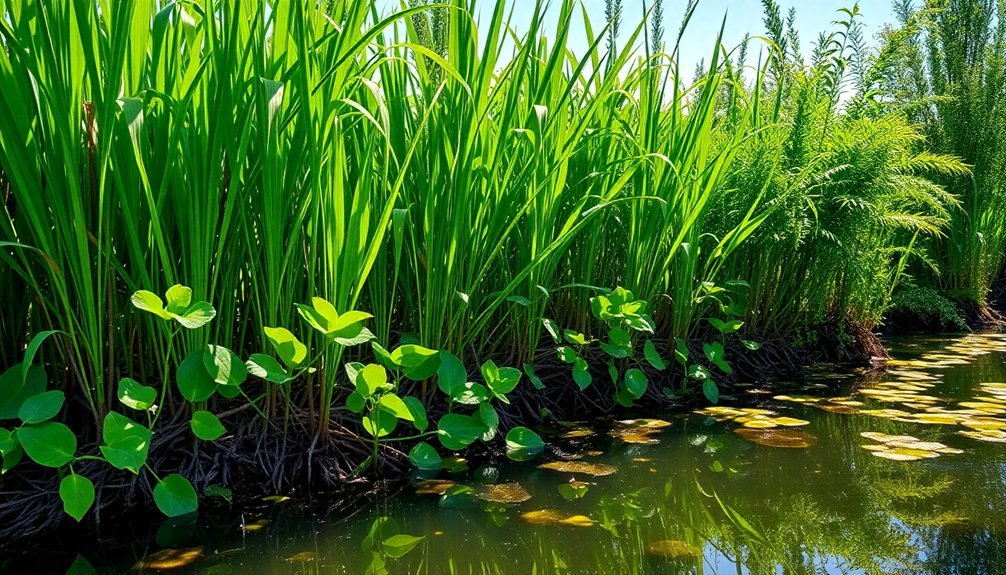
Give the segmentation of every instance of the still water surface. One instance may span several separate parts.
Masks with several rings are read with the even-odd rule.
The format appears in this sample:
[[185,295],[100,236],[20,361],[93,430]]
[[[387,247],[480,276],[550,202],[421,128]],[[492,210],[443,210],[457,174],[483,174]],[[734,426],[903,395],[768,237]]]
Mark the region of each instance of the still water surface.
[[[545,453],[530,462],[500,462],[454,474],[444,472],[346,518],[333,519],[294,500],[276,502],[227,524],[169,529],[147,543],[120,548],[113,560],[100,553],[91,559],[100,574],[173,567],[172,573],[241,574],[590,574],[741,574],[891,573],[1006,574],[1006,444],[1006,402],[1006,337],[991,334],[944,338],[907,338],[890,342],[894,360],[884,373],[821,372],[796,385],[748,386],[720,403],[749,409],[666,416],[665,421],[636,421],[597,431],[582,423],[557,432]],[[553,462],[574,463],[573,473],[538,467]]]

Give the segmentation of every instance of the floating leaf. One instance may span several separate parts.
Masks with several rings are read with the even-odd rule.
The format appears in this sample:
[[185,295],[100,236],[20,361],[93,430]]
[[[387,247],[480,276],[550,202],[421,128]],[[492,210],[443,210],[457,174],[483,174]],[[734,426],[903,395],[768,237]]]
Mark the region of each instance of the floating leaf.
[[449,489],[455,485],[455,482],[443,479],[432,479],[420,481],[416,485],[416,495],[442,495]]
[[593,521],[588,517],[581,515],[570,515],[555,509],[543,509],[522,513],[521,517],[525,522],[541,525],[561,525],[581,527],[589,527],[593,525]]
[[512,482],[507,483],[482,486],[474,490],[476,498],[491,502],[500,503],[521,503],[531,499],[531,494],[519,483]]
[[558,461],[539,465],[539,469],[547,469],[565,473],[581,474],[595,476],[605,476],[613,474],[618,470],[614,467],[606,464],[577,461]]
[[801,431],[793,430],[758,429],[744,428],[735,429],[736,433],[750,442],[765,446],[781,448],[805,448],[813,446],[817,441],[816,437]]
[[173,570],[182,568],[196,561],[203,553],[203,546],[183,549],[164,549],[156,552],[144,558],[134,565],[133,570],[137,571],[150,570]]

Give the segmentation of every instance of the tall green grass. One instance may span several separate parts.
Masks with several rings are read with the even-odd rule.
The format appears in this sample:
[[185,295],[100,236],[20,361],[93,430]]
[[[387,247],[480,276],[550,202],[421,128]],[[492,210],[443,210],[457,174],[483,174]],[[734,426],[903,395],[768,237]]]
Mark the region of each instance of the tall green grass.
[[[0,188],[6,211],[0,223],[4,361],[15,362],[29,333],[53,327],[69,334],[54,361],[99,421],[120,375],[155,382],[167,377],[162,366],[211,340],[246,355],[263,349],[263,327],[297,324],[294,304],[320,294],[341,310],[368,309],[380,341],[410,340],[470,357],[494,354],[530,359],[539,343],[543,316],[586,331],[595,328],[587,297],[622,284],[650,302],[663,337],[701,337],[712,310],[702,291],[735,279],[749,283],[748,327],[791,335],[795,328],[847,322],[872,326],[880,319],[909,254],[917,253],[962,213],[930,176],[967,178],[959,161],[928,152],[911,116],[882,107],[873,83],[859,93],[860,107],[839,102],[856,46],[851,20],[825,41],[810,65],[796,57],[796,34],[778,17],[771,56],[752,66],[714,37],[702,48],[663,41],[663,22],[591,22],[579,2],[518,4],[499,1],[478,21],[473,0],[411,3],[384,17],[371,3],[202,0],[192,3],[22,0],[0,3]],[[178,281],[220,310],[210,329],[178,338],[129,307],[127,295],[140,288],[160,293]],[[304,412],[316,432],[328,429],[345,359],[336,347],[304,387],[263,389],[262,409],[268,416]],[[709,52],[707,72],[691,84],[676,63],[685,49]],[[590,44],[582,54],[569,50],[569,34],[580,26]],[[994,217],[984,199],[969,198],[963,213]],[[516,9],[531,13],[527,29],[512,26]],[[559,18],[555,30],[546,26],[547,9]]]

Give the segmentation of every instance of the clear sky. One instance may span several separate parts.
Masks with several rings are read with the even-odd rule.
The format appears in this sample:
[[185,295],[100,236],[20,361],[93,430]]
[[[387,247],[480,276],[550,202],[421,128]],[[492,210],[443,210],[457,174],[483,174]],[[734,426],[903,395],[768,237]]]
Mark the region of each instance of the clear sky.
[[[754,36],[765,34],[761,0],[700,0],[695,14],[683,39],[680,57],[681,70],[690,72],[698,62],[712,53],[713,45],[725,15],[727,19],[723,44],[730,48],[739,44],[747,32]],[[851,7],[855,0],[779,0],[785,16],[791,6],[797,9],[797,24],[804,53],[809,54],[819,33],[832,30],[832,22],[838,18],[837,10],[843,7]],[[885,24],[893,23],[894,19],[891,0],[860,0],[860,8],[867,39],[872,40]],[[630,35],[642,18],[645,3],[651,7],[654,0],[623,0],[622,36]],[[685,10],[687,0],[664,0],[666,38],[671,41],[675,37]],[[526,32],[535,0],[508,0],[515,7],[512,24],[518,32]],[[582,0],[596,33],[604,26],[604,0]],[[581,54],[588,48],[581,18],[575,16],[569,46],[576,53]],[[478,17],[487,24],[496,0],[476,0]],[[561,0],[552,0],[548,19],[550,32],[554,31]],[[749,63],[753,64],[757,57],[758,45],[751,45]],[[390,6],[398,3],[387,0]]]

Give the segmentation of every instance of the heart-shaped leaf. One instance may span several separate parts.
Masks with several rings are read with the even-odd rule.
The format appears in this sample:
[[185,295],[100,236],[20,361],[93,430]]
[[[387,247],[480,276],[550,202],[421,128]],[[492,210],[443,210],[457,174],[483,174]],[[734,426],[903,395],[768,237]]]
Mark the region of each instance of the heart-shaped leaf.
[[226,433],[226,429],[215,415],[207,411],[201,411],[193,412],[190,426],[194,434],[200,439],[207,441],[213,441],[219,438]]
[[143,411],[150,410],[153,406],[157,397],[157,392],[155,388],[143,385],[130,378],[122,378],[119,383],[117,392],[117,396],[120,402],[132,409]]
[[161,479],[154,488],[153,495],[155,503],[160,511],[168,517],[175,517],[194,512],[198,507],[198,497],[190,482],[183,476],[176,474],[172,474]]
[[95,499],[95,491],[93,483],[87,478],[81,475],[71,474],[63,478],[59,487],[59,493],[65,512],[79,522],[91,507]]
[[32,424],[44,422],[54,417],[58,414],[64,403],[65,397],[62,391],[53,390],[41,393],[28,398],[21,406],[19,410],[18,416],[25,424]]
[[27,425],[17,430],[17,438],[24,451],[33,461],[43,466],[56,468],[61,467],[73,460],[77,445],[76,437],[66,425],[56,422],[46,422],[34,425]]

